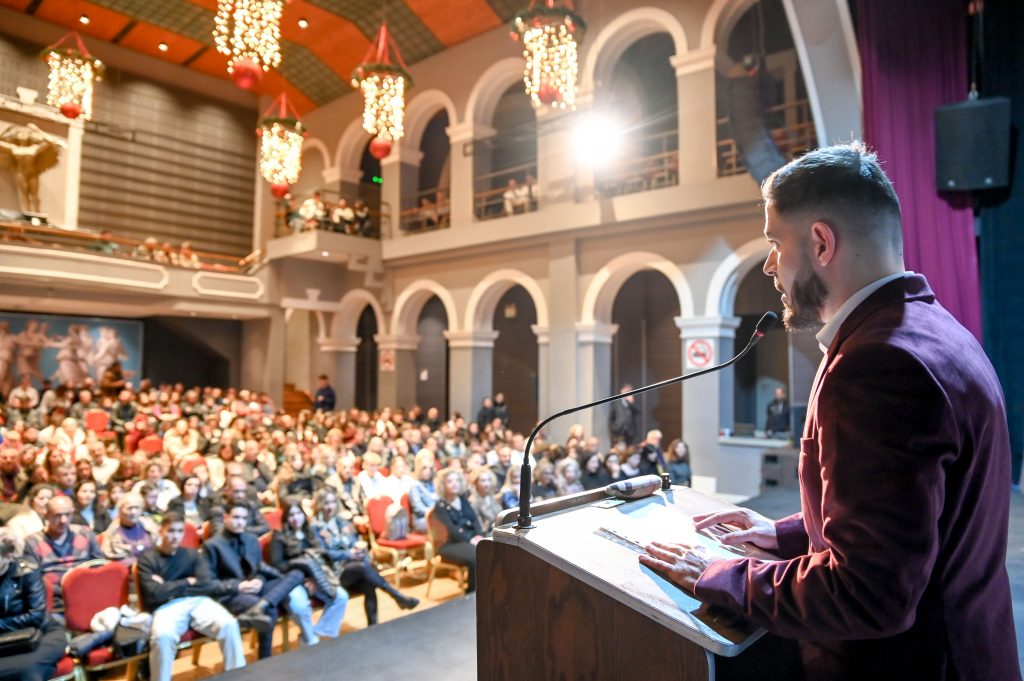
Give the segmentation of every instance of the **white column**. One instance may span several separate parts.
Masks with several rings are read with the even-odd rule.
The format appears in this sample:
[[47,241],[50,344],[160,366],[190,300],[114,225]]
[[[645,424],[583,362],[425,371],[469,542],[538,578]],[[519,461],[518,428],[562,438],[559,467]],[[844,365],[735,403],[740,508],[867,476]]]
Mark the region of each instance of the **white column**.
[[475,190],[474,173],[474,155],[472,147],[474,141],[493,137],[496,133],[494,128],[472,121],[466,121],[457,125],[449,126],[446,130],[450,146],[450,182],[449,195],[451,206],[450,220],[453,228],[471,224],[474,219],[473,195]]
[[[730,367],[713,374],[683,382],[683,436],[689,445],[695,487],[704,486],[703,491],[715,491],[714,480],[729,472],[717,470],[719,429],[733,426],[734,396],[734,370]],[[687,366],[687,352],[693,350],[692,343],[704,341],[712,350],[712,354],[706,361],[708,366],[719,364],[733,355],[735,332],[741,321],[739,317],[707,317],[675,318],[682,342],[684,373],[692,373],[698,369]]]
[[480,406],[483,399],[492,395],[493,357],[494,342],[498,336],[498,331],[444,331],[444,337],[448,340],[449,358],[449,407],[451,412],[458,412],[468,419],[473,418]]
[[681,186],[708,182],[717,178],[717,152],[715,66],[715,46],[710,46],[672,57],[670,61],[676,73],[679,163],[679,182]]
[[328,338],[321,340],[319,351],[326,353],[334,353],[332,364],[333,372],[331,383],[334,388],[338,407],[348,409],[355,405],[356,361],[356,355],[361,339],[357,337],[349,338]]
[[415,353],[420,340],[419,336],[414,334],[402,335],[387,335],[379,334],[374,336],[378,350],[378,404],[382,406],[399,407],[409,407],[416,402],[416,370]]
[[[575,327],[577,337],[579,370],[578,399],[581,404],[613,395],[612,376],[612,358],[611,353],[613,338],[618,329],[618,325],[598,323],[589,324],[577,323]],[[602,405],[591,409],[583,411],[571,417],[569,425],[576,423],[582,424],[587,435],[595,435],[600,438],[603,451],[611,445],[611,440],[608,425],[610,410],[609,405]]]
[[271,312],[267,318],[244,321],[242,325],[242,347],[241,384],[253,390],[267,392],[279,407],[283,405],[284,374],[285,364],[285,310],[278,309]]
[[419,166],[424,153],[417,149],[403,149],[401,142],[393,145],[391,153],[381,161],[383,185],[381,192],[382,203],[387,206],[387,212],[390,216],[390,224],[382,224],[382,236],[392,238],[400,236],[400,214],[403,209],[412,207],[412,187],[416,187]]
[[542,420],[551,414],[549,391],[549,378],[550,374],[549,357],[550,334],[548,328],[536,324],[530,326],[537,339],[538,365],[537,385],[538,389],[537,399],[538,413],[538,419]]
[[67,165],[66,170],[63,226],[70,228],[77,228],[79,210],[83,139],[84,126],[81,119],[75,119],[69,123],[68,132]]

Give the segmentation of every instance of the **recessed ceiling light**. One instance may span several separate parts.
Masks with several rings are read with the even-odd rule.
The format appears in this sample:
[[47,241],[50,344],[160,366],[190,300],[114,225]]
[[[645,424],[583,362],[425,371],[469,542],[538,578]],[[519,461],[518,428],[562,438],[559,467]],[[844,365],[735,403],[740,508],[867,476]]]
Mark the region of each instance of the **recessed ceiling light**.
[[304,18],[300,18],[297,23],[300,28],[302,29],[306,29],[309,25],[308,21]]
[[90,22],[90,20],[88,16],[84,14],[80,16],[79,22],[84,25],[88,25]]
[[322,257],[327,257],[330,255],[329,252],[330,251],[324,250],[321,253]]
[[163,52],[165,52],[169,49],[167,44],[162,42],[158,45],[158,49]]

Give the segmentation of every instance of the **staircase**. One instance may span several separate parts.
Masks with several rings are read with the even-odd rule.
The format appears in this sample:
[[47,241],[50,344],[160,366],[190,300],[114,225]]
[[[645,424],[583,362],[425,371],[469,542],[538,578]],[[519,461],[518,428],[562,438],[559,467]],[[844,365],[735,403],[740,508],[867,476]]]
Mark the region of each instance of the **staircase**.
[[312,400],[302,391],[296,388],[294,384],[287,382],[284,386],[284,391],[283,408],[286,413],[294,416],[304,409],[311,410],[313,405]]

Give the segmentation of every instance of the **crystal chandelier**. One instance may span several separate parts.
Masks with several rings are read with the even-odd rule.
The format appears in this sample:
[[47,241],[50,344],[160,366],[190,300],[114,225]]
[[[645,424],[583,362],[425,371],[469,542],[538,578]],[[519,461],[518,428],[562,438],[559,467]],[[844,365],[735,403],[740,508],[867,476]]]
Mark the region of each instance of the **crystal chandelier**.
[[535,109],[546,105],[560,109],[574,109],[578,66],[578,48],[586,27],[582,18],[570,6],[555,4],[555,0],[544,0],[543,4],[538,4],[536,0],[532,0],[530,6],[517,15],[513,23],[513,38],[522,39],[525,59],[524,82],[526,91]]
[[257,134],[260,139],[260,169],[262,177],[271,185],[271,192],[277,198],[283,198],[291,186],[297,182],[301,169],[302,146],[305,135],[305,128],[294,109],[288,101],[286,94],[282,93],[274,101],[261,118]]
[[70,119],[74,119],[80,116],[87,120],[91,118],[92,108],[93,82],[101,79],[104,64],[91,56],[76,32],[71,32],[43,52],[44,58],[49,67],[48,104],[59,109],[62,115]]
[[263,72],[279,65],[281,59],[280,46],[280,21],[285,0],[219,0],[214,29],[215,44],[219,52],[229,57],[227,70],[237,84],[246,89],[251,89],[260,81]]
[[[400,53],[383,22],[362,63],[352,73],[352,86],[362,90],[364,101],[363,128],[375,137],[370,146],[371,154],[379,160],[390,154],[392,142],[399,140],[404,134],[405,90],[412,82]],[[392,51],[395,59],[392,63]]]

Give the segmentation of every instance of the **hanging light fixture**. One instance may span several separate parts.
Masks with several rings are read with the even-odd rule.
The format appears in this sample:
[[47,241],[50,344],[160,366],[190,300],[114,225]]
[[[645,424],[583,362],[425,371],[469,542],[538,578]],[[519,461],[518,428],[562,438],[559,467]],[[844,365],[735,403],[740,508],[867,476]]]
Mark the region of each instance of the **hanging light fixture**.
[[301,169],[302,146],[306,131],[297,113],[288,100],[286,94],[282,92],[262,115],[257,133],[260,140],[260,169],[262,177],[270,184],[271,193],[280,200],[298,180]]
[[567,5],[556,4],[554,0],[545,0],[541,3],[532,0],[528,8],[520,12],[514,19],[512,37],[522,40],[525,60],[524,85],[535,109],[547,106],[560,109],[574,109],[578,69],[578,49],[586,28],[584,20],[574,11],[570,0],[566,0]]
[[404,120],[405,90],[412,85],[412,81],[402,57],[387,28],[383,22],[362,63],[352,73],[352,87],[361,89],[364,99],[363,129],[375,137],[370,144],[370,153],[380,161],[390,153],[393,142],[399,140],[404,134]]
[[214,29],[215,44],[219,52],[229,57],[227,71],[241,88],[252,89],[259,82],[264,72],[279,65],[281,60],[280,45],[280,21],[285,0],[219,0]]
[[102,63],[90,55],[77,32],[71,32],[45,50],[43,56],[49,67],[49,77],[47,102],[60,110],[61,114],[70,119],[74,119],[80,116],[87,120],[91,118],[93,87],[94,82],[100,80],[104,68]]

